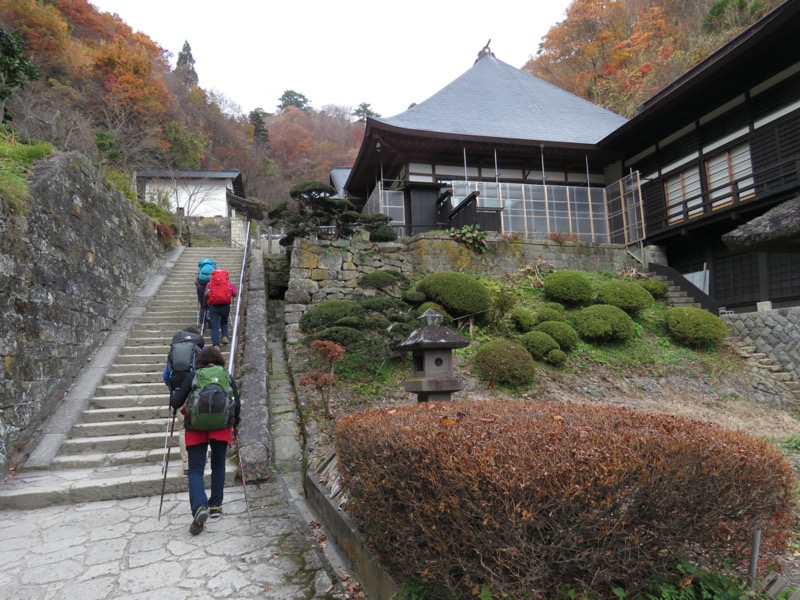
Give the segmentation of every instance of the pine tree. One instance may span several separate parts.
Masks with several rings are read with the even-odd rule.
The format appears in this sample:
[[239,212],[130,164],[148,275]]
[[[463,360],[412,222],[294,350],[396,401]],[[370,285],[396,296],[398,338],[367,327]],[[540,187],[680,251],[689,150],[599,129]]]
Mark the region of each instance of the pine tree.
[[192,55],[191,48],[187,40],[185,41],[182,50],[178,53],[175,73],[180,81],[187,87],[191,88],[198,85],[198,76],[195,70],[195,61]]

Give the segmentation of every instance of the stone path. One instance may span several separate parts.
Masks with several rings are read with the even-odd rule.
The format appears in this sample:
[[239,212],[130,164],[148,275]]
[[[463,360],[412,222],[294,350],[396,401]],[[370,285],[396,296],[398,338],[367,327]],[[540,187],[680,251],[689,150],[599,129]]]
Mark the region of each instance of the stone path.
[[248,522],[242,488],[225,490],[225,516],[208,522],[205,531],[195,537],[188,532],[190,520],[187,493],[166,495],[161,520],[157,520],[160,497],[146,497],[50,507],[33,510],[11,510],[3,512],[4,525],[0,530],[0,597],[10,600],[78,599],[82,600],[123,599],[195,600],[235,598],[298,599],[333,597],[334,587],[321,557],[302,530],[299,520],[289,507],[277,482],[269,482],[248,488],[252,526]]

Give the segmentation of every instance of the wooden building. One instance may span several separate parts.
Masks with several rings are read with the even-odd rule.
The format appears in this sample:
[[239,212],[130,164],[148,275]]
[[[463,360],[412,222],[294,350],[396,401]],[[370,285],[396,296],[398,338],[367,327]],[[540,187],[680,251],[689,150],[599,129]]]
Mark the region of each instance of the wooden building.
[[[366,212],[388,213],[402,236],[475,222],[484,229],[542,239],[556,235],[563,239],[626,244],[643,262],[667,263],[698,295],[706,294],[730,311],[754,310],[758,302],[771,301],[775,307],[800,304],[800,253],[792,253],[797,244],[755,246],[727,245],[736,229],[800,195],[800,21],[800,0],[788,0],[640,107],[638,114],[629,121],[499,61],[486,46],[470,69],[435,95],[394,118],[368,119],[364,141],[345,186],[347,197]],[[785,236],[772,231],[771,239],[793,238],[788,228]]]

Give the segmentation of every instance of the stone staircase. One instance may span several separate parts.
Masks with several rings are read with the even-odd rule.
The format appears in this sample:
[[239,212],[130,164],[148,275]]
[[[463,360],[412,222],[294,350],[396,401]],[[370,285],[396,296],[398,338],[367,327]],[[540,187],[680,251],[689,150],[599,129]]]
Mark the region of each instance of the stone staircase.
[[701,308],[700,304],[695,302],[693,298],[689,297],[687,293],[671,282],[666,276],[653,274],[652,279],[665,282],[668,286],[668,290],[666,300],[669,307],[690,307]]
[[[231,273],[231,279],[237,286],[244,249],[218,248],[185,248],[141,316],[133,323],[113,362],[107,368],[54,455],[37,461],[35,451],[21,470],[9,481],[0,486],[0,508],[33,508],[53,504],[160,495],[163,482],[162,466],[170,420],[167,416],[169,393],[161,378],[171,338],[179,330],[196,323],[198,310],[194,281],[198,260],[210,256]],[[177,435],[183,423],[178,415],[172,437],[166,491],[174,493],[188,489],[181,465]],[[227,486],[234,483],[236,467],[229,462]],[[234,302],[228,331],[232,336]],[[228,361],[229,346],[223,346],[222,351]],[[206,342],[210,346],[210,332],[204,331]]]

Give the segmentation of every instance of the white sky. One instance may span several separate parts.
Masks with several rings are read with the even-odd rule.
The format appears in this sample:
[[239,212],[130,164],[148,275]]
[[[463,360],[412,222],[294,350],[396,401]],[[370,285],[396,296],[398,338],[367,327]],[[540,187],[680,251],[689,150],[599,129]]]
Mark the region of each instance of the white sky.
[[354,108],[364,101],[383,117],[393,116],[426,99],[469,69],[486,41],[498,59],[519,68],[537,51],[541,37],[556,23],[563,20],[570,0],[416,0],[279,0],[90,0],[99,10],[117,14],[133,29],[144,33],[172,54],[172,67],[185,40],[190,43],[201,88],[218,91],[240,106],[245,114],[258,107],[273,113],[285,89],[303,93],[315,110],[331,104]]

